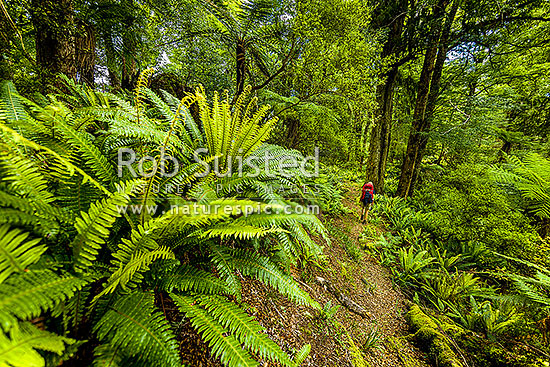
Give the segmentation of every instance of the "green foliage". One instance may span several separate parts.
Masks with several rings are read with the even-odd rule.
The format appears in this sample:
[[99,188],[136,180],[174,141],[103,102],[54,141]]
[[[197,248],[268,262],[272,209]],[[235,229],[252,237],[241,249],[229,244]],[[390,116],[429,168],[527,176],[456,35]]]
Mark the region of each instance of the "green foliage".
[[30,235],[18,229],[9,230],[9,225],[2,225],[0,228],[0,284],[14,272],[22,272],[30,265],[36,262],[47,248],[43,245],[37,246],[41,239],[35,239],[24,242]]
[[95,325],[94,329],[100,341],[110,346],[107,350],[96,350],[96,356],[101,359],[111,358],[112,350],[121,350],[129,357],[139,357],[140,365],[173,366],[180,366],[177,348],[173,333],[170,328],[162,313],[156,310],[152,293],[134,292],[126,296],[121,297],[112,305]]
[[76,342],[72,339],[60,336],[40,329],[29,323],[21,323],[16,327],[12,328],[8,334],[0,334],[0,365],[17,367],[32,366],[44,366],[44,360],[38,350],[56,353],[60,355],[65,350],[66,346]]
[[81,288],[87,281],[70,275],[59,275],[50,270],[36,270],[13,275],[0,285],[0,293],[2,296],[0,303],[0,321],[3,329],[6,331],[17,325],[16,319],[29,320],[52,308],[61,301],[73,296],[77,290]]
[[507,198],[484,174],[485,167],[476,165],[464,164],[456,169],[437,176],[422,186],[414,200],[414,205],[423,211],[429,213],[428,220],[422,220],[416,225],[432,233],[435,238],[463,242],[474,241],[483,243],[490,249],[509,254],[530,257],[536,256],[538,240],[538,236],[526,217],[516,210],[511,202]]
[[[259,365],[255,358],[268,359],[291,367],[296,363],[262,332],[262,328],[234,303],[225,299],[226,294],[240,298],[240,279],[237,274],[254,277],[304,306],[320,307],[279,265],[273,253],[283,252],[285,257],[296,263],[306,253],[313,262],[319,260],[323,250],[309,236],[314,233],[327,238],[323,225],[315,216],[307,214],[266,214],[265,209],[281,210],[286,205],[297,207],[285,193],[268,193],[264,188],[269,186],[297,188],[307,178],[294,168],[271,175],[245,171],[243,176],[194,175],[203,167],[193,161],[192,149],[211,148],[209,161],[243,151],[244,156],[270,157],[271,170],[290,154],[300,159],[300,153],[263,144],[275,122],[264,123],[268,108],[245,103],[246,94],[240,95],[235,109],[227,100],[209,105],[200,89],[179,101],[164,92],[164,99],[145,87],[146,78],[140,78],[134,98],[129,101],[115,95],[87,90],[66,80],[71,94],[48,96],[50,100],[40,105],[19,97],[10,85],[3,90],[2,107],[11,113],[0,121],[2,154],[0,164],[0,210],[9,215],[0,228],[0,317],[2,348],[21,341],[14,355],[4,353],[8,365],[23,365],[27,360],[21,357],[20,364],[13,362],[20,353],[28,353],[28,364],[44,365],[45,361],[34,349],[54,352],[59,355],[48,359],[63,360],[72,357],[77,363],[85,354],[82,343],[44,331],[35,331],[24,323],[37,317],[47,318],[46,327],[76,338],[96,338],[99,342],[94,351],[94,365],[180,366],[180,356],[172,326],[153,301],[159,292],[167,291],[194,327],[210,344],[213,353],[227,366]],[[177,175],[166,177],[158,169],[142,179],[136,179],[128,172],[116,172],[118,148],[132,148],[140,158],[152,153],[157,164],[168,154],[174,154],[183,166]],[[188,106],[197,101],[202,119],[200,127],[192,118]],[[155,185],[181,185],[183,192],[164,192],[155,190]],[[28,336],[39,332],[40,343],[26,342]],[[302,204],[310,203],[317,198],[312,195],[300,199]],[[166,210],[168,204],[176,204],[178,210]],[[230,168],[228,159],[221,167]],[[304,351],[296,359],[305,358]]]
[[495,168],[495,178],[500,182],[513,185],[520,193],[522,197],[526,200],[526,208],[538,217],[547,219],[550,218],[550,160],[536,153],[530,152],[522,159],[515,156],[507,156],[507,166]]

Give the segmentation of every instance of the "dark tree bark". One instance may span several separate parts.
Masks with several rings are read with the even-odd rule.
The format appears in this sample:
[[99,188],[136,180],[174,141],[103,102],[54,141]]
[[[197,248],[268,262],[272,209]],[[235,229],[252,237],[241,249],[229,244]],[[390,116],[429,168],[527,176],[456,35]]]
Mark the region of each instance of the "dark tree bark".
[[236,97],[240,95],[244,91],[244,87],[246,68],[246,63],[245,54],[246,50],[245,46],[243,42],[239,40],[236,45]]
[[287,128],[287,135],[285,141],[285,145],[292,149],[298,149],[300,142],[300,120],[297,118],[292,116],[285,119],[284,123]]
[[378,192],[384,193],[384,179],[389,151],[390,141],[391,124],[393,112],[393,99],[396,77],[398,72],[398,68],[392,68],[387,75],[385,82],[377,87],[377,99],[378,105],[376,122],[371,131],[368,156],[366,164],[366,180],[373,182],[374,186]]
[[0,81],[12,79],[12,71],[10,66],[8,62],[9,58],[8,55],[10,52],[10,48],[12,47],[10,38],[12,37],[13,33],[9,26],[8,20],[4,18],[3,14],[0,12]]
[[431,83],[424,120],[421,127],[419,144],[415,147],[417,151],[412,180],[409,191],[409,195],[414,194],[415,185],[417,184],[422,160],[429,139],[427,134],[430,132],[437,100],[440,94],[441,78],[444,65],[449,47],[451,28],[458,9],[458,1],[454,1],[445,23],[440,40]]
[[[398,66],[394,65],[386,74],[383,83],[377,86],[376,95],[378,108],[376,112],[375,123],[371,131],[369,142],[369,148],[366,166],[366,180],[373,182],[374,186],[378,192],[384,193],[384,178],[390,146],[390,139],[391,125],[393,110],[393,98],[398,70]],[[390,31],[388,39],[384,45],[381,57],[385,58],[396,55],[401,51],[402,33],[407,10],[407,2],[401,2],[386,20],[390,25]]]
[[134,0],[122,0],[121,4],[129,13],[124,23],[125,27],[122,36],[122,58],[121,88],[130,90],[135,88],[139,74],[136,63],[137,57],[137,48],[138,46],[135,32],[135,17],[133,12],[135,7]]
[[428,140],[427,134],[430,130],[432,117],[439,91],[440,80],[448,48],[450,31],[458,5],[456,1],[447,17],[444,27],[442,27],[443,15],[448,1],[442,0],[437,6],[434,12],[434,29],[431,36],[428,40],[428,46],[426,50],[422,69],[418,85],[418,89],[411,130],[403,163],[397,191],[397,196],[408,197],[413,194],[415,181],[418,177],[418,172],[422,159],[423,153]]
[[90,24],[80,20],[77,23],[77,33],[75,39],[77,74],[78,72],[79,81],[92,86],[94,85],[94,72],[96,56],[96,35],[94,27]]
[[117,74],[115,66],[117,61],[116,55],[116,51],[113,43],[112,36],[112,32],[110,27],[103,33],[103,39],[105,50],[108,71],[109,83],[112,89],[119,89],[121,86],[120,80]]
[[32,0],[32,20],[35,30],[36,52],[36,59],[38,64],[42,67],[46,77],[61,73],[66,75],[71,78],[75,78],[76,72],[75,43],[74,34],[75,25],[74,22],[74,12],[72,0]]

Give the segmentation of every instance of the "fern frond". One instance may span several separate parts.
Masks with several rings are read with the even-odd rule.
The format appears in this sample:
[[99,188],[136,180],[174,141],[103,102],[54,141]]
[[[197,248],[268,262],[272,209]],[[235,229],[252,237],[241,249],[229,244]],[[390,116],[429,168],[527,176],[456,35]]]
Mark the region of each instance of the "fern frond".
[[113,348],[121,348],[124,354],[138,358],[143,365],[165,367],[181,367],[174,336],[162,313],[155,309],[153,294],[134,292],[116,301],[95,326],[94,330],[102,343],[108,344]]
[[43,146],[24,137],[9,127],[5,125],[0,122],[0,131],[6,134],[11,136],[17,143],[29,148],[33,149],[37,151],[42,151],[48,155],[54,158],[64,165],[69,174],[73,175],[75,171],[79,173],[83,178],[83,182],[90,182],[101,191],[107,194],[111,193],[102,185],[84,171],[80,167],[76,166],[50,148]]
[[309,294],[301,289],[295,280],[285,274],[279,269],[268,259],[259,255],[259,254],[244,250],[235,250],[232,252],[233,258],[232,263],[234,267],[240,271],[245,275],[251,276],[276,289],[283,294],[300,304],[310,306],[320,310],[321,306],[311,298]]
[[309,355],[311,350],[311,346],[310,344],[306,344],[298,351],[294,357],[294,362],[295,366],[300,366],[305,360]]
[[242,239],[249,239],[262,237],[268,234],[281,231],[281,229],[276,227],[270,228],[265,228],[248,225],[223,223],[223,224],[216,225],[203,229],[197,231],[196,234],[202,238],[208,238],[219,237],[223,239],[229,238]]
[[37,317],[44,311],[51,309],[58,303],[71,296],[87,282],[87,280],[68,275],[58,275],[49,270],[41,270],[12,274],[4,283],[0,284],[0,323],[5,331],[16,324],[16,319],[27,320],[33,317]]
[[25,271],[28,266],[36,262],[44,251],[46,251],[46,247],[42,245],[37,246],[41,239],[34,239],[25,242],[29,234],[19,229],[12,229],[7,225],[0,225],[0,284],[13,273]]
[[[191,135],[193,141],[197,144],[203,143],[203,138],[199,128],[190,113],[188,108],[182,109],[182,114],[185,120],[185,126]],[[178,99],[166,91],[161,89],[160,91],[167,103],[171,106],[172,112],[176,111],[180,103]],[[195,146],[195,144],[192,145]]]
[[210,315],[201,308],[197,306],[194,298],[189,296],[183,296],[172,293],[171,297],[184,315],[190,319],[191,323],[201,336],[204,341],[210,346],[212,354],[216,357],[220,359],[222,363],[230,367],[259,366],[258,362],[253,360],[249,354],[243,350],[238,340],[231,334],[227,335],[227,330]]
[[35,215],[29,214],[16,209],[6,208],[0,208],[0,224],[8,224],[14,226],[28,226],[39,234],[44,235],[55,233],[59,227],[58,223],[53,221],[42,218]]
[[48,183],[44,176],[34,162],[24,157],[11,154],[2,153],[0,156],[0,169],[3,174],[3,181],[11,184],[11,191],[16,192],[19,196],[32,198],[31,199],[36,202],[51,203],[55,198],[48,189]]
[[179,291],[188,292],[193,292],[201,294],[224,294],[231,293],[231,290],[224,281],[214,276],[210,273],[196,268],[190,265],[182,265],[169,273],[169,274],[164,275],[160,281],[161,288],[171,293],[175,289]]
[[95,348],[94,353],[94,362],[93,367],[124,367],[124,357],[122,346],[113,346],[109,344],[102,344]]
[[228,249],[224,247],[212,244],[210,247],[210,256],[212,261],[216,267],[221,279],[225,280],[226,283],[231,294],[235,294],[237,297],[237,299],[240,299],[240,293],[242,285],[240,281],[237,277],[234,270],[232,262],[232,256]]
[[0,109],[6,112],[6,120],[9,122],[13,122],[22,121],[27,118],[27,114],[24,107],[19,98],[18,93],[12,81],[5,80],[0,83]]
[[45,362],[43,357],[36,349],[60,354],[65,350],[66,344],[72,344],[76,342],[72,339],[60,336],[38,328],[29,323],[22,323],[11,329],[8,335],[0,333],[0,366],[26,367],[33,366],[45,366]]
[[129,199],[129,193],[134,189],[134,184],[130,182],[119,188],[119,190],[107,198],[92,204],[88,212],[82,212],[81,217],[76,219],[75,227],[78,233],[71,244],[75,258],[75,269],[82,272],[92,265],[98,254],[101,247],[109,235],[109,229],[113,224],[116,218],[120,217]]
[[197,297],[197,301],[207,310],[210,315],[216,319],[219,323],[236,337],[245,347],[263,358],[278,362],[285,366],[294,367],[294,364],[285,352],[261,331],[265,329],[260,325],[255,320],[234,304],[225,300],[221,297],[215,296],[206,296],[202,295]]
[[108,187],[112,185],[117,179],[114,167],[96,146],[92,143],[91,138],[87,133],[75,130],[74,128],[58,117],[54,126],[56,130],[60,131],[70,144],[76,148],[84,159],[86,163],[103,183]]
[[174,253],[169,249],[165,247],[161,247],[157,249],[149,252],[139,252],[133,255],[129,261],[129,262],[120,267],[110,276],[104,289],[104,290],[95,297],[95,300],[102,296],[113,292],[119,287],[123,289],[135,286],[135,283],[131,282],[137,273],[142,273],[149,270],[149,265],[155,261],[161,259],[174,259],[175,257]]

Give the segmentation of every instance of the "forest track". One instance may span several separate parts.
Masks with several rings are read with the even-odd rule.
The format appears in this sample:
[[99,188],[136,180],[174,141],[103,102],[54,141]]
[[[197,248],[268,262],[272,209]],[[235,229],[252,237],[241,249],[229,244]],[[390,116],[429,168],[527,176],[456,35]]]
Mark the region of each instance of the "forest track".
[[[322,217],[330,235],[332,245],[328,246],[320,237],[314,239],[323,245],[327,261],[322,268],[310,267],[308,271],[291,268],[291,274],[313,298],[323,306],[328,303],[341,306],[333,317],[326,319],[320,317],[318,311],[296,304],[274,290],[267,287],[258,281],[243,278],[243,307],[264,326],[268,335],[286,351],[292,354],[306,344],[311,344],[311,353],[302,366],[321,367],[361,367],[429,366],[426,356],[408,341],[408,327],[403,315],[406,311],[405,298],[398,287],[393,284],[389,270],[379,263],[378,257],[363,250],[365,243],[359,240],[366,227],[378,238],[385,230],[368,224],[362,225],[359,220],[360,210],[358,201],[359,185],[347,184],[343,202],[349,213],[334,217]],[[218,361],[203,356],[201,367],[221,366]],[[342,304],[342,296],[367,313],[362,314]],[[363,361],[354,357],[353,348],[361,349]],[[350,256],[348,246],[355,246],[357,258]],[[266,362],[260,366],[270,367],[276,364]],[[325,282],[318,282],[320,277]]]

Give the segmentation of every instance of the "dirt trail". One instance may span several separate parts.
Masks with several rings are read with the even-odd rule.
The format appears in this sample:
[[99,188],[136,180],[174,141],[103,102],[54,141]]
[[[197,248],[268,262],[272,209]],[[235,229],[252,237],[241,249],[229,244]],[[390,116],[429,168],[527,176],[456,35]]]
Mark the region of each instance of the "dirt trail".
[[[406,309],[404,302],[405,298],[397,287],[393,285],[389,271],[381,265],[375,255],[370,255],[361,249],[359,239],[366,225],[362,225],[359,220],[360,208],[357,199],[360,190],[350,187],[344,199],[344,205],[351,210],[351,213],[330,219],[324,218],[332,241],[331,247],[324,247],[328,262],[324,269],[315,268],[309,273],[294,271],[293,275],[312,296],[316,300],[323,306],[330,301],[333,306],[341,303],[333,295],[316,282],[316,277],[322,277],[347,297],[370,313],[371,318],[364,318],[341,306],[334,318],[352,338],[356,346],[362,351],[367,366],[427,366],[424,356],[405,338],[408,334],[406,321],[403,316]],[[246,282],[245,301],[254,315],[267,329],[269,335],[286,350],[291,351],[307,343],[312,345],[311,355],[303,365],[316,367],[329,366],[354,366],[350,345],[345,334],[338,336],[342,329],[330,322],[315,317],[312,310],[294,304],[276,293],[267,289],[258,282]],[[355,247],[355,256],[360,255],[361,259],[354,259],[345,249]],[[379,342],[373,347],[366,347],[370,336]],[[381,233],[381,230],[371,226],[372,231]]]
[[[349,187],[344,199],[344,204],[351,212],[334,218],[323,218],[333,242],[323,250],[328,260],[323,269],[314,268],[307,271],[291,269],[292,276],[322,305],[340,305],[339,300],[316,281],[317,276],[329,281],[332,288],[336,289],[369,313],[371,317],[362,317],[342,306],[331,319],[322,319],[314,309],[297,305],[275,291],[257,281],[243,278],[243,307],[265,327],[268,335],[286,351],[291,354],[306,344],[311,344],[311,353],[302,366],[323,367],[343,366],[362,367],[428,366],[425,356],[407,340],[407,324],[403,316],[406,310],[404,303],[405,299],[398,288],[392,284],[391,273],[379,263],[376,255],[369,254],[362,249],[359,239],[367,225],[362,225],[359,220],[360,210],[358,200],[359,188]],[[203,355],[199,363],[198,352],[189,362],[194,366],[220,366],[219,362]],[[199,344],[195,350],[208,350],[201,342],[192,338],[193,331],[184,343]],[[353,355],[354,347],[362,351],[363,365]],[[371,225],[370,230],[378,237],[384,231]],[[266,367],[275,365],[267,362],[260,365]]]

